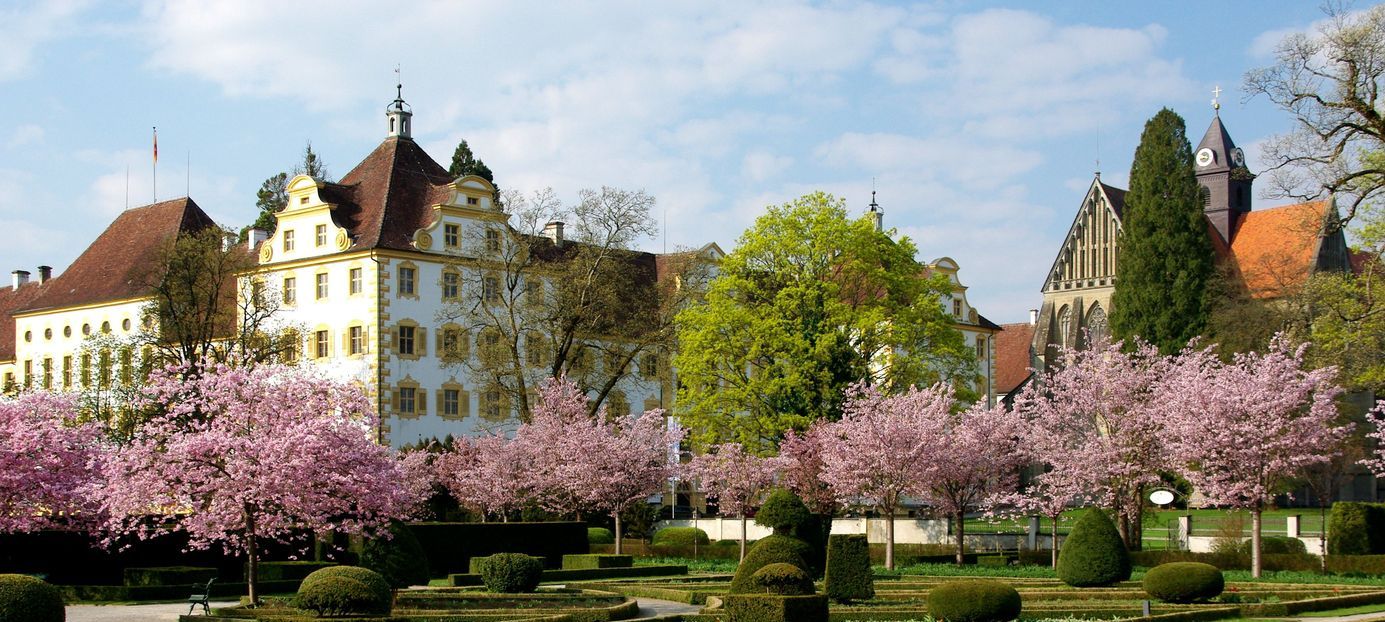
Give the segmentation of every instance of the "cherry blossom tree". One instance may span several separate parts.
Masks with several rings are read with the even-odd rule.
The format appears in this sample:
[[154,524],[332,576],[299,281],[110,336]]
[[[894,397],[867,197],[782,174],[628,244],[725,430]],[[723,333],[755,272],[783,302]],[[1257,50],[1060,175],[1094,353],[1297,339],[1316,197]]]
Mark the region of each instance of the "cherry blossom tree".
[[875,387],[858,384],[848,389],[842,420],[827,425],[821,437],[822,477],[841,503],[874,506],[886,519],[886,568],[894,569],[894,516],[906,496],[918,491],[919,477],[944,431],[944,424],[953,404],[952,388],[940,385],[926,389],[912,388],[903,394],[884,396]]
[[593,443],[578,454],[578,460],[588,472],[584,488],[590,505],[599,511],[610,511],[615,521],[615,554],[622,553],[622,529],[621,514],[634,503],[643,503],[648,496],[662,489],[675,471],[675,451],[686,431],[667,419],[662,409],[648,411],[638,416],[623,416],[612,422],[604,416],[604,407],[587,432],[575,434],[574,438],[589,438]]
[[1292,349],[1282,336],[1275,337],[1266,353],[1237,354],[1231,363],[1223,363],[1210,349],[1186,352],[1159,389],[1169,447],[1189,482],[1214,505],[1247,510],[1252,514],[1252,576],[1260,577],[1262,513],[1277,495],[1288,492],[1294,479],[1303,475],[1308,467],[1329,461],[1340,449],[1350,429],[1335,423],[1338,416],[1335,399],[1342,391],[1333,381],[1336,368],[1304,369],[1305,345]]
[[[1058,528],[1062,514],[1071,506],[1084,500],[1087,488],[1081,473],[1050,471],[1034,476],[1023,490],[993,497],[989,511],[991,515],[1004,515],[1018,517],[1037,515],[1049,519],[1051,528],[1051,566],[1056,568],[1059,548]],[[1032,439],[1026,435],[1027,441]]]
[[1066,480],[1053,489],[1069,492],[1082,487],[1091,499],[1112,509],[1118,517],[1118,528],[1127,546],[1136,551],[1141,543],[1140,528],[1144,487],[1158,482],[1158,472],[1168,468],[1169,459],[1160,437],[1158,408],[1153,389],[1165,375],[1173,362],[1148,343],[1136,342],[1127,352],[1122,343],[1096,343],[1087,350],[1063,349],[1054,368],[1025,390],[1015,407],[1029,423],[1028,443],[1037,459],[1051,468],[1051,478]]
[[935,408],[924,408],[921,414],[941,418],[931,426],[939,431],[926,440],[929,454],[925,461],[916,464],[916,485],[920,496],[938,512],[956,520],[956,564],[964,565],[965,514],[1016,488],[1018,471],[1027,460],[1021,441],[1024,425],[1019,416],[1003,406],[989,407],[976,405],[961,413],[955,414]]
[[75,395],[33,391],[0,401],[0,533],[25,532],[43,529],[77,527],[93,522],[98,516],[99,504],[94,503],[88,493],[100,475],[101,431],[96,424],[77,422],[77,404]]
[[510,514],[521,509],[534,496],[533,457],[527,444],[497,434],[473,438],[460,438],[455,440],[452,449],[438,456],[434,465],[437,478],[461,506],[481,516],[483,522],[490,516],[497,515],[506,523]]
[[[603,441],[594,424],[594,419],[589,411],[586,396],[576,384],[565,377],[545,379],[539,386],[530,421],[519,428],[515,437],[516,449],[530,456],[529,468],[534,498],[548,511],[563,513],[573,512],[581,519],[584,512],[596,509],[587,490],[591,472],[586,454]],[[597,416],[604,420],[605,412],[600,411]]]
[[186,531],[194,548],[207,548],[219,542],[228,553],[244,553],[248,560],[248,596],[257,603],[258,555],[263,540],[283,541],[303,530],[371,535],[385,535],[390,521],[407,519],[422,500],[402,462],[387,448],[373,441],[377,423],[370,402],[358,384],[333,381],[304,368],[262,366],[246,370],[211,364],[201,374],[183,379],[177,368],[156,371],[149,381],[145,398],[163,411],[138,429],[128,444],[106,462],[102,503],[112,544],[121,534],[145,539],[177,530]]
[[831,488],[822,480],[822,473],[825,466],[822,455],[823,437],[827,432],[826,423],[819,421],[801,433],[789,429],[780,443],[780,452],[783,483],[803,500],[811,511],[826,517],[832,516],[840,505]]
[[740,558],[744,559],[746,552],[747,513],[757,505],[765,491],[774,484],[776,474],[781,465],[781,460],[775,457],[765,458],[746,452],[741,444],[732,442],[712,446],[707,453],[696,456],[682,467],[686,476],[696,480],[700,489],[710,498],[715,499],[721,512],[738,516],[741,524],[740,537]]

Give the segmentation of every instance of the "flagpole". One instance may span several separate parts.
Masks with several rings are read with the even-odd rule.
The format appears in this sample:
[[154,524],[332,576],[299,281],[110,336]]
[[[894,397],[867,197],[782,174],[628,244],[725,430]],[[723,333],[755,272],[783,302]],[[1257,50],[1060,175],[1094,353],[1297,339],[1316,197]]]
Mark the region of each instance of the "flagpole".
[[156,125],[153,129],[153,148],[152,171],[153,178],[152,185],[153,202],[157,204],[157,161],[158,157],[157,138],[157,129]]

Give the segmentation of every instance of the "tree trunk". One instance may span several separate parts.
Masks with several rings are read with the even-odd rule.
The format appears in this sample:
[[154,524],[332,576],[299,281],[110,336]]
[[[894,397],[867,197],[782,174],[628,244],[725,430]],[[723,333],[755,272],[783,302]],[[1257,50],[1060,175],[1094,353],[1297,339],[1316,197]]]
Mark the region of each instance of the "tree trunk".
[[1052,519],[1051,548],[1051,564],[1053,568],[1057,568],[1058,559],[1059,539],[1058,528],[1061,515],[1054,515]]
[[957,528],[956,557],[955,556],[956,565],[961,566],[965,564],[965,539],[964,512],[960,511],[956,514]]
[[1328,505],[1321,499],[1319,500],[1320,508],[1321,521],[1320,536],[1320,552],[1321,572],[1326,575],[1328,571]]
[[1133,513],[1134,517],[1131,526],[1132,540],[1128,545],[1128,550],[1133,551],[1138,551],[1142,550],[1143,542],[1143,517],[1144,499],[1143,486],[1138,486],[1135,492]]
[[747,519],[744,511],[740,516],[740,540],[739,545],[740,561],[743,561],[746,555],[747,545]]
[[614,553],[618,555],[622,553],[622,525],[619,511],[613,511],[615,528],[615,546]]
[[1257,579],[1261,577],[1262,560],[1261,547],[1262,511],[1258,506],[1252,510],[1252,573],[1252,577]]
[[894,545],[894,514],[892,510],[886,513],[886,536],[885,565],[888,570],[895,570]]
[[247,512],[246,519],[247,541],[247,582],[249,603],[251,607],[255,607],[259,604],[257,591],[258,571],[258,563],[256,529],[254,517]]

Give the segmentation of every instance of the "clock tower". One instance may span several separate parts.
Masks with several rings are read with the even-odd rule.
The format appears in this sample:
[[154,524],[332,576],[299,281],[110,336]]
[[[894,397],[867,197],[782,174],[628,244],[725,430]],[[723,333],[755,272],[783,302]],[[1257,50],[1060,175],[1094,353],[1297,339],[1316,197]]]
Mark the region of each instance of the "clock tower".
[[1196,179],[1203,188],[1204,212],[1225,243],[1229,245],[1243,216],[1251,210],[1251,195],[1254,176],[1246,167],[1243,151],[1235,145],[1219,118],[1219,104],[1214,98],[1213,107],[1217,112],[1194,153]]

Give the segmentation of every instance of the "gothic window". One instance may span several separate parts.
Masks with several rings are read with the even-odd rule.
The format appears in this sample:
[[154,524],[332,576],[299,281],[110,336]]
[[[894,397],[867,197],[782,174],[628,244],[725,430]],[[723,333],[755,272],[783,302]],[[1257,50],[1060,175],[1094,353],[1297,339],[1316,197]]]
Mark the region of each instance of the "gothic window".
[[1061,345],[1070,347],[1074,345],[1071,339],[1070,330],[1070,326],[1072,314],[1070,307],[1064,306],[1060,311],[1058,316],[1059,334]]
[[1088,313],[1086,325],[1088,333],[1088,338],[1090,343],[1097,343],[1105,341],[1109,335],[1109,326],[1107,316],[1099,303],[1094,303]]

